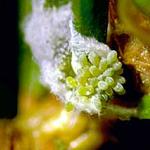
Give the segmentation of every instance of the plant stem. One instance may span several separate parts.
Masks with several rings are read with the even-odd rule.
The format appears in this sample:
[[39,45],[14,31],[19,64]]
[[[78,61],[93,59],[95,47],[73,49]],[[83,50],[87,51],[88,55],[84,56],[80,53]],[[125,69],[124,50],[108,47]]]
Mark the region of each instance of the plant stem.
[[135,108],[128,108],[116,105],[109,104],[105,104],[105,106],[103,106],[102,115],[105,116],[114,116],[119,117],[119,119],[123,120],[127,120],[131,118],[132,117],[138,117],[137,109]]

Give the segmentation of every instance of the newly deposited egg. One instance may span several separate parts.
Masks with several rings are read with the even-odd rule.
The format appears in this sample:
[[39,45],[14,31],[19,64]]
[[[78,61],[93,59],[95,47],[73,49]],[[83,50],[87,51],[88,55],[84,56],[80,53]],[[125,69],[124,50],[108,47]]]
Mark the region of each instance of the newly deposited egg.
[[73,18],[72,14],[71,5],[69,4],[63,6],[58,9],[54,8],[46,9],[43,8],[43,1],[39,1],[35,6],[32,13],[25,22],[24,28],[25,37],[25,41],[28,43],[32,50],[33,55],[40,68],[41,76],[40,80],[43,85],[49,88],[51,92],[58,96],[61,101],[66,105],[66,110],[71,111],[74,107],[78,112],[82,111],[86,112],[90,114],[100,114],[102,107],[102,103],[111,100],[115,93],[124,95],[125,91],[122,85],[126,80],[120,76],[122,72],[122,65],[119,61],[117,57],[117,53],[113,51],[105,44],[98,41],[93,37],[87,37],[78,33],[74,27],[73,22]]
[[[96,110],[100,112],[101,108],[101,104],[102,102],[106,102],[112,99],[115,93],[119,95],[121,95],[125,94],[125,90],[122,84],[126,83],[125,82],[125,77],[121,76],[122,70],[122,65],[117,56],[117,52],[113,50],[110,50],[106,55],[102,56],[98,55],[97,53],[93,51],[88,53],[83,52],[78,56],[73,56],[71,57],[76,57],[76,65],[73,61],[71,64],[72,64],[72,68],[74,68],[78,65],[77,69],[74,69],[74,75],[72,76],[67,76],[66,74],[65,83],[66,87],[71,96],[70,95],[69,103],[76,106],[82,105],[90,103],[95,107]],[[88,108],[86,108],[86,105],[82,107],[85,107],[86,111],[88,111]],[[88,107],[90,106],[89,104]]]

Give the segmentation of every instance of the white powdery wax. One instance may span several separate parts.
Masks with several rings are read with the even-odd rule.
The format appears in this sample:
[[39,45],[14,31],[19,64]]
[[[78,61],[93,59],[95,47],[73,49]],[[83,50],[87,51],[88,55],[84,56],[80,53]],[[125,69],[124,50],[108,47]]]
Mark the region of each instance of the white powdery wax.
[[108,46],[95,40],[94,38],[90,38],[84,37],[79,33],[75,30],[72,24],[72,19],[71,4],[64,5],[57,9],[55,8],[51,8],[45,9],[43,5],[44,5],[44,0],[33,0],[33,7],[32,12],[26,19],[24,25],[25,40],[30,46],[34,57],[40,67],[41,73],[41,81],[43,84],[48,86],[55,95],[59,96],[60,100],[65,103],[71,102],[75,107],[79,111],[83,111],[87,112],[91,114],[99,114],[101,111],[101,102],[97,94],[90,97],[88,101],[84,101],[79,95],[77,95],[75,90],[68,90],[66,84],[59,80],[62,79],[66,80],[66,76],[65,72],[59,70],[60,64],[62,63],[63,59],[66,55],[70,54],[72,55],[72,59],[70,63],[75,74],[77,76],[78,72],[82,67],[79,61],[79,56],[83,53],[87,55],[92,51],[96,53],[100,58],[106,58],[109,52],[111,51]]
[[42,83],[49,86],[52,91],[62,99],[64,99],[64,97],[62,93],[65,93],[65,89],[64,86],[58,79],[64,75],[59,72],[59,71],[57,67],[60,62],[60,61],[63,56],[64,55],[69,52],[69,48],[70,32],[69,25],[68,23],[71,18],[71,8],[70,4],[62,6],[59,9],[53,8],[44,9],[44,0],[33,0],[32,7],[32,12],[26,19],[24,25],[25,40],[30,46],[34,57],[40,66],[41,70],[41,79]]

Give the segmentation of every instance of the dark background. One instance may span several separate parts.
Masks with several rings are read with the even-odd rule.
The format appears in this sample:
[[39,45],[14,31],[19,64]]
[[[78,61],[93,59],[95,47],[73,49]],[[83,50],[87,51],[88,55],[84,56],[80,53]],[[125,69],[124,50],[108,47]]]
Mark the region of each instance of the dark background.
[[124,121],[118,120],[110,125],[109,124],[109,128],[107,132],[109,133],[109,137],[111,137],[107,142],[103,144],[101,148],[98,150],[150,150],[150,137],[149,139],[150,133],[150,120],[141,120],[134,118],[130,119],[132,120]]
[[0,3],[0,118],[12,118],[16,115],[17,111],[17,107],[18,77],[18,52],[19,54],[18,47],[18,34],[17,30],[18,12],[17,13],[18,7],[17,0],[1,0]]

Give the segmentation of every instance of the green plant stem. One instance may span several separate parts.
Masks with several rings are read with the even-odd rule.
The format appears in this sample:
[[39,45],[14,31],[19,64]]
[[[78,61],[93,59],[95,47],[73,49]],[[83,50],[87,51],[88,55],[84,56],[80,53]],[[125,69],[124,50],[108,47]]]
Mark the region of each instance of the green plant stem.
[[116,105],[110,104],[105,104],[105,106],[103,106],[102,115],[105,116],[112,116],[119,117],[119,119],[123,120],[127,120],[131,118],[132,117],[138,117],[137,109],[135,108],[128,108]]

